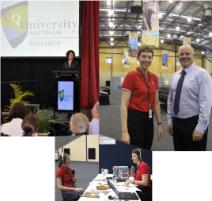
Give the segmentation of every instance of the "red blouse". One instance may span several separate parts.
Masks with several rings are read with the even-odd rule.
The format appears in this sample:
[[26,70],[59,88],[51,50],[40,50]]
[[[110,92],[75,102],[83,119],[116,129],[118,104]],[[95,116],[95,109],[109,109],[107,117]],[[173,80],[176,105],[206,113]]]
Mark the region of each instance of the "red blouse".
[[57,178],[61,178],[62,180],[62,185],[68,187],[75,187],[75,183],[74,185],[72,170],[69,167],[65,166],[62,165],[62,166],[58,168],[56,172],[56,176]]
[[141,72],[139,67],[137,69],[133,71],[128,73],[124,79],[122,86],[123,89],[127,89],[131,91],[131,96],[129,102],[128,108],[131,109],[138,110],[142,112],[148,112],[148,84],[149,82],[150,102],[150,106],[153,112],[154,108],[154,106],[156,93],[158,89],[158,79],[156,75],[152,73],[149,72],[148,75],[148,82],[145,77]]
[[135,176],[135,180],[140,181],[142,181],[142,175],[147,174],[149,175],[149,179],[148,182],[149,180],[148,186],[151,186],[151,171],[149,165],[143,161],[141,161],[137,168],[137,170]]

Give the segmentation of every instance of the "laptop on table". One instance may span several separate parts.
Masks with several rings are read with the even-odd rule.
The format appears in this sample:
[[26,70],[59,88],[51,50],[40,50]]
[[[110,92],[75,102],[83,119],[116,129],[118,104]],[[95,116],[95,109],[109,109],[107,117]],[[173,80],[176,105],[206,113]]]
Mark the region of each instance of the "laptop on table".
[[118,195],[119,199],[128,200],[139,200],[139,198],[135,192],[119,192],[112,182],[110,181],[112,180],[108,180],[108,184],[117,195]]

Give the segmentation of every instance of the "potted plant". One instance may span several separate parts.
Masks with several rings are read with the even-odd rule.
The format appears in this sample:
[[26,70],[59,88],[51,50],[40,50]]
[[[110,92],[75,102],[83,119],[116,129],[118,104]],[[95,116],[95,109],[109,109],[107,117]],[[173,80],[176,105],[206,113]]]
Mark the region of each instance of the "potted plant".
[[28,91],[23,91],[21,87],[19,85],[11,83],[10,86],[12,87],[14,95],[14,97],[9,99],[10,105],[8,106],[6,106],[6,111],[10,111],[10,110],[15,103],[20,102],[24,103],[25,104],[29,103],[28,101],[24,100],[26,97],[30,96],[34,96],[34,93],[32,91],[26,90]]
[[39,120],[39,124],[38,133],[39,135],[46,136],[50,134],[50,133],[54,133],[54,130],[52,126],[51,125],[51,121],[52,123],[51,117],[48,115],[46,110],[44,109],[45,110],[40,110],[36,113],[36,117],[37,116]]

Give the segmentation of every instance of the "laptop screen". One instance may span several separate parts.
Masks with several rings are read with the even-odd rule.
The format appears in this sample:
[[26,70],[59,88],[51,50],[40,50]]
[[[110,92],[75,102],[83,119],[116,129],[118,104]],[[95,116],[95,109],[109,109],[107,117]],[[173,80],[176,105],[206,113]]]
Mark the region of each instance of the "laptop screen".
[[114,185],[111,181],[112,180],[108,180],[108,184],[117,195],[119,196],[119,192],[118,191]]

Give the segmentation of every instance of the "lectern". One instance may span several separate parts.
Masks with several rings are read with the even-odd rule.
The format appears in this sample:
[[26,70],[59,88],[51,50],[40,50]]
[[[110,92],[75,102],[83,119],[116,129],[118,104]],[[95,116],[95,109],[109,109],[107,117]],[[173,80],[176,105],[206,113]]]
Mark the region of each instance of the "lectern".
[[52,71],[53,76],[54,92],[54,113],[55,115],[55,111],[60,112],[66,112],[70,113],[79,111],[80,95],[80,87],[81,73],[78,71]]

